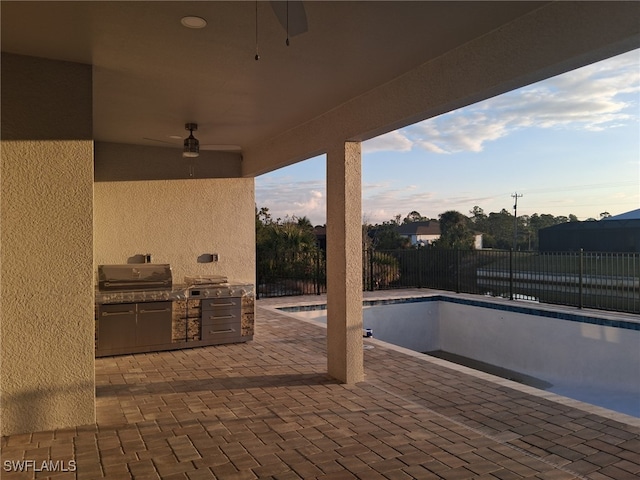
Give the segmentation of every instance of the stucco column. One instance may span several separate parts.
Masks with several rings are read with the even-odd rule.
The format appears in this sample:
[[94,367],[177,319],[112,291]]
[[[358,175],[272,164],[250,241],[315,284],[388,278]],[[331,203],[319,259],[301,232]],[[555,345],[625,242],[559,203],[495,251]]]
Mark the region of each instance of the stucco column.
[[0,419],[2,436],[95,423],[94,317],[93,310],[93,151],[92,130],[92,66],[2,53],[2,126],[0,218],[0,271],[2,282],[0,286]]
[[361,214],[361,146],[359,142],[347,142],[331,149],[327,154],[327,351],[329,375],[345,383],[353,383],[362,381],[364,376],[362,330],[362,239]]

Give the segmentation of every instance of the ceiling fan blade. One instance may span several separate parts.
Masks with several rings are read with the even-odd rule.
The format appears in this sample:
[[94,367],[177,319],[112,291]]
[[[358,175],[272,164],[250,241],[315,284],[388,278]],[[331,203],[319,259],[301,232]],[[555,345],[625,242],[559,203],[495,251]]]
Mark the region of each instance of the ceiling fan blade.
[[215,151],[241,151],[241,147],[237,145],[223,144],[213,144],[209,145],[200,145],[200,150]]
[[151,141],[156,142],[172,145],[176,146],[180,146],[182,144],[181,142],[179,143],[175,142],[167,141],[156,139],[145,137],[143,137],[143,140]]
[[[270,1],[271,7],[283,29],[288,32],[289,36],[292,37],[304,33],[308,31],[308,26],[306,13],[304,5],[302,1],[292,0],[287,1]],[[288,9],[288,30],[287,27],[287,7]]]

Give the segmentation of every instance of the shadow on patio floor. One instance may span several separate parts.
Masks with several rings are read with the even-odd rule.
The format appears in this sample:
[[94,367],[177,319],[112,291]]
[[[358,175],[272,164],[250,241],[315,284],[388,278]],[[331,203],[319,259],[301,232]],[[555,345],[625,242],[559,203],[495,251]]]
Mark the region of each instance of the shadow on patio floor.
[[[101,478],[146,480],[247,479],[492,479],[544,478],[558,480],[585,479],[611,480],[636,479],[640,473],[640,427],[625,416],[530,393],[516,384],[500,382],[468,372],[440,360],[395,349],[378,342],[375,349],[365,351],[365,381],[354,385],[342,385],[326,377],[325,332],[321,327],[261,308],[258,302],[255,340],[244,344],[98,359],[96,363],[97,397],[96,401],[97,425],[2,437],[2,461],[23,459],[77,461],[77,471],[55,475],[56,479],[92,480]],[[51,478],[50,472],[2,472],[2,480]]]
[[210,379],[175,380],[162,382],[140,382],[120,384],[97,385],[96,390],[96,398],[115,397],[125,394],[161,394],[180,393],[229,391],[251,389],[285,388],[308,385],[320,385],[337,384],[338,382],[327,375],[319,374],[285,374],[231,377],[227,376],[216,377],[214,373]]

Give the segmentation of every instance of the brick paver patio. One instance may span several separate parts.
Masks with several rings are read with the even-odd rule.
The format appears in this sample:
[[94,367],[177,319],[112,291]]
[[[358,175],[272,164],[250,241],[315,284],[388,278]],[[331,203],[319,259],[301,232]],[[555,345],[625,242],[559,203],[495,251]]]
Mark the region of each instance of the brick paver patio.
[[[258,301],[255,339],[248,343],[188,350],[97,359],[97,425],[3,437],[1,478],[110,479],[322,479],[502,479],[536,478],[554,480],[579,478],[625,480],[640,477],[640,420],[558,397],[373,340],[365,340],[366,381],[352,386],[341,385],[326,377],[325,328],[265,309],[277,300]],[[38,467],[47,459],[69,468],[75,460],[76,472],[7,472],[7,461],[32,460]]]

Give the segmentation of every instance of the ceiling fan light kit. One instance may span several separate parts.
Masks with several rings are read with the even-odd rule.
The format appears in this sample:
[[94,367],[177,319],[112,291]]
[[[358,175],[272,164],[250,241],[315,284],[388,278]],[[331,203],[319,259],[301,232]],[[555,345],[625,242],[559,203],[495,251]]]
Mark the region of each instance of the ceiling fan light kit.
[[197,129],[197,124],[193,123],[187,123],[184,128],[190,132],[189,136],[184,140],[183,157],[190,158],[199,157],[199,142],[193,135],[193,131]]

